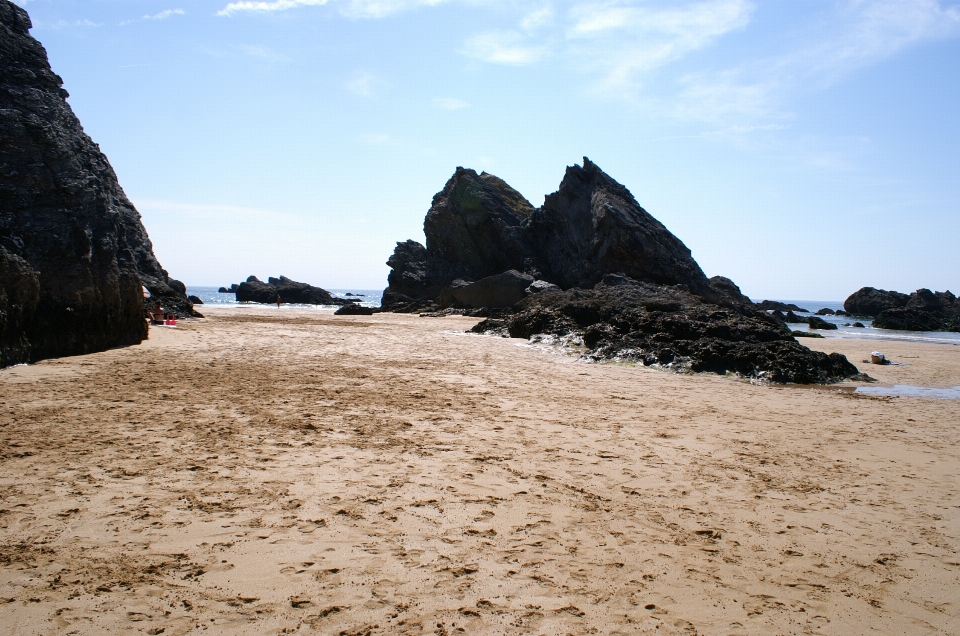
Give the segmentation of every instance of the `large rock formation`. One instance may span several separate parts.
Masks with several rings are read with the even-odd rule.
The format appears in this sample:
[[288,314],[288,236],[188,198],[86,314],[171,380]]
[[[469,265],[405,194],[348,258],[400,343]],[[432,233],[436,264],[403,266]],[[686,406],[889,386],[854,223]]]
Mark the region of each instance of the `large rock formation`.
[[87,353],[139,342],[146,336],[142,284],[170,311],[182,315],[195,315],[182,283],[171,279],[157,261],[139,215],[124,194],[106,157],[90,139],[68,105],[61,78],[52,72],[43,46],[27,33],[32,24],[26,12],[7,0],[0,0],[0,367],[57,356]]
[[325,305],[345,305],[357,302],[356,300],[336,298],[324,289],[300,282],[294,281],[284,276],[277,278],[269,277],[267,282],[260,281],[256,276],[250,276],[242,283],[232,286],[238,302],[274,303],[278,296],[282,303]]
[[873,326],[884,329],[922,331],[960,331],[960,302],[949,290],[944,292],[934,292],[928,289],[920,289],[910,294],[864,287],[847,298],[843,307],[849,314],[874,318]]
[[569,167],[557,193],[547,196],[543,207],[536,208],[499,178],[460,168],[434,198],[424,224],[426,247],[410,240],[399,244],[387,264],[392,268],[381,306],[387,311],[419,311],[440,316],[455,311],[488,318],[475,328],[519,337],[547,334],[581,342],[588,355],[600,359],[632,360],[678,369],[735,373],[776,382],[828,382],[858,374],[844,356],[816,353],[797,343],[783,320],[757,307],[726,277],[707,278],[682,242],[638,205],[629,191],[585,158],[583,166]]
[[912,293],[904,306],[885,309],[874,318],[873,326],[886,329],[920,331],[947,331],[960,332],[960,301],[950,291],[942,292],[933,292],[928,289],[921,289]]
[[844,303],[844,310],[852,315],[874,318],[886,309],[904,307],[909,299],[907,294],[868,287],[864,287],[849,296]]
[[637,280],[661,284],[685,284],[692,292],[719,299],[726,298],[727,288],[719,278],[720,289],[715,289],[692,257],[689,249],[637,203],[630,192],[585,157],[583,166],[569,166],[557,192],[547,196],[543,207],[535,208],[520,194],[496,176],[458,167],[443,189],[435,196],[424,223],[425,247],[413,241],[400,242],[387,264],[392,268],[381,305],[388,311],[415,311],[437,305],[440,293],[456,280],[474,282],[512,269],[555,284],[564,289],[592,287],[607,273],[620,273]]

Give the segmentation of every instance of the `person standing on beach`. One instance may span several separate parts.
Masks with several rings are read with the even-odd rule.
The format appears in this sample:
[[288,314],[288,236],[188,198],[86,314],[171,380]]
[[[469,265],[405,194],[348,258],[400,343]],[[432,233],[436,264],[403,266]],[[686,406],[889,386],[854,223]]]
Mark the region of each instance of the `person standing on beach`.
[[279,309],[281,305],[281,298],[279,294],[280,293],[278,293],[275,301],[278,308]]

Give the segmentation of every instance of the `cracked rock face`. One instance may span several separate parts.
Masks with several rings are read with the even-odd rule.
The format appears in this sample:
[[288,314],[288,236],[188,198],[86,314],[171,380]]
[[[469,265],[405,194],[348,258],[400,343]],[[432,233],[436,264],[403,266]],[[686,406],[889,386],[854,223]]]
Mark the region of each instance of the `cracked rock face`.
[[146,286],[168,311],[181,315],[197,315],[186,297],[184,284],[169,278],[156,259],[138,213],[126,197],[106,157],[85,133],[67,101],[61,78],[51,71],[44,47],[28,33],[31,25],[27,12],[7,0],[0,0],[0,367],[52,357],[87,353],[140,342],[146,335],[142,286]]
[[459,167],[434,199],[424,221],[425,247],[412,241],[400,243],[388,263],[392,268],[383,302],[386,311],[414,311],[428,307],[456,280],[473,282],[513,270],[567,289],[592,287],[607,274],[621,274],[638,281],[671,285],[683,284],[694,293],[723,299],[734,286],[725,279],[708,280],[687,247],[639,205],[630,192],[585,157],[583,165],[569,166],[557,192],[546,196],[544,206],[535,209],[524,197],[498,177]]

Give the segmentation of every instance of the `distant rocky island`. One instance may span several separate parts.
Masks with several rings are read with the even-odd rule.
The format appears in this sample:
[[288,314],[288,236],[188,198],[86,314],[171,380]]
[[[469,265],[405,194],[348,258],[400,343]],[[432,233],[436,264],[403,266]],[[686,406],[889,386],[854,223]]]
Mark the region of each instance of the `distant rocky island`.
[[873,318],[873,326],[884,329],[918,331],[947,331],[960,332],[960,300],[949,291],[935,292],[924,288],[908,294],[869,287],[864,287],[848,297],[844,303],[844,309],[849,314]]
[[440,315],[453,312],[488,317],[473,329],[524,338],[539,334],[578,341],[594,359],[627,360],[679,370],[736,373],[743,377],[783,383],[827,383],[858,375],[858,370],[843,355],[818,353],[798,343],[784,321],[751,302],[729,278],[707,278],[684,244],[638,204],[630,192],[585,157],[583,165],[569,166],[557,192],[547,196],[543,207],[535,208],[522,195],[496,176],[459,167],[434,199],[424,221],[426,246],[411,240],[399,243],[387,263],[392,268],[382,302],[382,310]]
[[143,286],[169,312],[181,316],[199,316],[188,299],[185,286],[160,267],[138,212],[126,197],[106,157],[85,133],[67,101],[61,78],[51,70],[44,47],[28,33],[32,23],[26,11],[7,0],[0,0],[0,367],[53,357],[88,353],[141,342],[146,336]]
[[281,303],[309,304],[318,305],[349,305],[360,301],[355,298],[347,299],[335,297],[324,289],[300,282],[294,281],[282,275],[278,278],[269,277],[266,283],[251,275],[243,282],[239,284],[232,284],[230,288],[223,287],[219,288],[219,293],[234,293],[238,302],[274,303],[279,296]]

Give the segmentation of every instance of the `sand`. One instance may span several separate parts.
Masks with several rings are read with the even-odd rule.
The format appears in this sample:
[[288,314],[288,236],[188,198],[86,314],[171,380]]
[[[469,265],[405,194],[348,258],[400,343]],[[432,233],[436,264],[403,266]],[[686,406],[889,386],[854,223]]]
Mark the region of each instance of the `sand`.
[[[960,401],[866,397],[835,390],[765,387],[711,375],[680,375],[625,365],[584,363],[510,339],[463,334],[476,319],[405,316],[337,317],[322,311],[210,308],[209,318],[158,329],[140,346],[0,370],[0,631],[16,634],[190,633],[455,634],[960,634]],[[806,340],[804,345],[845,353],[857,364],[877,347],[909,367],[861,367],[885,383],[960,386],[960,347],[848,340]]]

